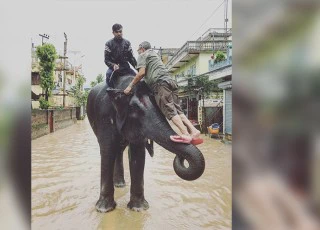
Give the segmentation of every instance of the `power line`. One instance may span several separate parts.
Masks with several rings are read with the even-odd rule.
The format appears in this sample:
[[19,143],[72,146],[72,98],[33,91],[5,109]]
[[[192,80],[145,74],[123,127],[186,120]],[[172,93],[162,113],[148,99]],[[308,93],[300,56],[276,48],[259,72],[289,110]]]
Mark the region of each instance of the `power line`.
[[225,1],[226,0],[223,0],[221,3],[213,12],[204,22],[205,23],[201,23],[203,24],[198,28],[196,32],[191,35],[188,39],[188,40],[199,31],[202,27],[215,13],[223,4]]

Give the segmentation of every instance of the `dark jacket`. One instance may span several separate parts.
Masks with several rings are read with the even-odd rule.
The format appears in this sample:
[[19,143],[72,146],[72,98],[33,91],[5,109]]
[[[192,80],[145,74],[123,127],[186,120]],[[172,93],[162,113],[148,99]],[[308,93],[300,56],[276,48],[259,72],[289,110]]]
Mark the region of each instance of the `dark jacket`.
[[110,68],[114,68],[112,67],[116,64],[120,64],[120,69],[124,68],[125,69],[130,68],[128,62],[135,68],[137,64],[137,62],[133,55],[133,54],[130,42],[128,40],[121,38],[123,39],[117,39],[113,38],[106,42],[105,47],[104,58],[105,64]]

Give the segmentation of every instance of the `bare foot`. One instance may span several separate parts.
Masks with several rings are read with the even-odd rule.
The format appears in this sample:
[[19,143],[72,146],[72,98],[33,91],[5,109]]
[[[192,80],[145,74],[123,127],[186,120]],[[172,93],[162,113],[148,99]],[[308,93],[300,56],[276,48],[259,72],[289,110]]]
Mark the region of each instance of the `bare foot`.
[[192,137],[190,135],[182,134],[183,135],[179,135],[184,139],[190,141],[192,140]]
[[171,137],[170,135],[170,139],[174,142],[183,143],[189,144],[190,143],[192,139],[191,136],[185,135],[180,135],[182,136],[176,135],[172,135]]
[[193,137],[191,138],[199,138],[200,136],[200,131],[198,130],[194,131],[196,132],[192,132],[191,136]]

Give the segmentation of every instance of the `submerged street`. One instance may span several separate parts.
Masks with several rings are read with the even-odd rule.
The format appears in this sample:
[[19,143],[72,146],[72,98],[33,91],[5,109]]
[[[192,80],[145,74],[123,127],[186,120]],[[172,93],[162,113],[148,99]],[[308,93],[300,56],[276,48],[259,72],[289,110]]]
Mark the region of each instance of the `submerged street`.
[[202,176],[194,181],[184,181],[175,174],[173,167],[174,155],[155,143],[155,151],[153,159],[147,152],[144,176],[145,197],[151,207],[147,211],[133,212],[126,207],[130,196],[130,179],[127,148],[124,153],[124,161],[126,188],[115,188],[115,199],[117,206],[114,211],[106,213],[98,213],[95,209],[95,204],[99,197],[100,181],[100,160],[99,145],[87,119],[69,127],[39,138],[32,141],[32,229],[153,229],[231,229],[231,145],[222,143],[218,140],[202,135],[205,143],[198,146],[205,158],[206,167]]

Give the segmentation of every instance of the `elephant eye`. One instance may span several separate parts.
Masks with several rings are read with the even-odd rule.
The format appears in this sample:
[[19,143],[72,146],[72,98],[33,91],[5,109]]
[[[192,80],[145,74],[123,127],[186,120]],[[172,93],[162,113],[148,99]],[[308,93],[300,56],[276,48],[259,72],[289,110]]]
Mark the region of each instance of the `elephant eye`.
[[147,108],[148,106],[144,97],[140,97],[142,98],[139,98],[139,100],[144,106],[145,107]]
[[118,93],[117,93],[114,99],[117,100],[121,99],[122,98],[122,94]]
[[136,117],[143,116],[144,114],[144,113],[143,109],[140,108],[138,104],[134,104],[130,105],[129,111],[129,115],[132,117]]

